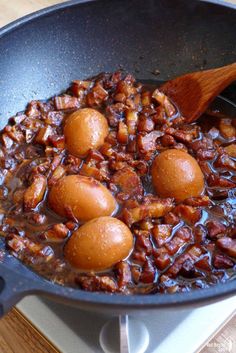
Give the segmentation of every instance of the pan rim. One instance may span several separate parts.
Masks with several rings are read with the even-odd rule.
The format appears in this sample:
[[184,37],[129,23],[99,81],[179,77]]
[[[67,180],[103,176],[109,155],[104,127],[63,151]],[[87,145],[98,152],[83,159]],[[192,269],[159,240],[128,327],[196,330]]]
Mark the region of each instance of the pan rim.
[[[101,1],[103,0],[70,0],[62,3],[56,4],[31,13],[13,21],[6,25],[2,27],[0,27],[0,38],[9,32],[10,32],[21,26],[38,18],[41,17],[45,16],[57,11],[58,10],[60,10],[82,4],[96,2]],[[223,0],[200,0],[201,2],[206,3],[211,3],[220,6],[230,8],[236,10],[236,4],[234,4],[227,2]],[[193,0],[196,1],[198,0]]]
[[[120,307],[133,309],[154,308],[164,308],[176,306],[183,306],[207,302],[208,304],[221,298],[225,298],[236,293],[236,280],[225,283],[218,284],[209,288],[203,289],[199,289],[188,292],[182,293],[169,294],[135,295],[109,294],[93,292],[87,292],[83,290],[70,288],[61,286],[49,281],[38,275],[33,282],[37,285],[30,288],[25,287],[24,293],[28,294],[32,293],[41,294],[52,296],[56,296],[67,301],[95,305],[99,304],[114,307]],[[1,28],[0,29],[0,39],[7,34],[36,19],[42,17],[52,14],[58,11],[87,3],[94,2],[100,0],[70,0],[70,1],[54,5],[35,12],[20,18]],[[220,0],[200,0],[204,3],[210,3],[232,9],[236,10],[236,5]],[[32,272],[32,270],[21,263],[25,268],[28,271]],[[22,278],[27,278],[27,274],[21,274]],[[20,272],[12,270],[17,274]]]

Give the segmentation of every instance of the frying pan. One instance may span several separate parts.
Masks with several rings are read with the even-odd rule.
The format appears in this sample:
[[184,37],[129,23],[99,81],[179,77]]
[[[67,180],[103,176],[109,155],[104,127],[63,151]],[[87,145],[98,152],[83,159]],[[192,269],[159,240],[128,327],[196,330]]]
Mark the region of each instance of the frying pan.
[[[7,119],[18,111],[23,110],[27,102],[33,99],[45,99],[59,93],[69,85],[72,80],[89,77],[103,71],[113,71],[121,67],[132,73],[140,80],[156,80],[157,78],[153,73],[157,68],[162,72],[157,80],[164,80],[191,71],[224,65],[235,61],[236,55],[235,35],[236,31],[236,7],[222,2],[206,2],[194,0],[118,0],[80,1],[76,0],[61,4],[25,17],[0,30],[0,123],[2,127],[7,123]],[[16,259],[5,252],[1,257],[0,272],[0,315],[4,314],[25,295],[34,294],[41,294],[80,308],[120,314],[164,308],[208,303],[236,293],[236,280],[207,289],[193,291],[188,293],[123,296],[99,293],[91,293],[57,285],[42,278],[23,265]],[[228,97],[232,99],[235,91],[235,87],[228,92]],[[4,252],[3,242],[1,246]]]

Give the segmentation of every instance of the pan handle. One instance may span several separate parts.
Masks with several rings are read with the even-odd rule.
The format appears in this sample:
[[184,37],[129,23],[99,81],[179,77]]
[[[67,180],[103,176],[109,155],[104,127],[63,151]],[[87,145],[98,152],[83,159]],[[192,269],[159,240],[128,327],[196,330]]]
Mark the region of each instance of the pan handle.
[[4,316],[7,312],[25,296],[36,291],[35,280],[28,278],[19,276],[16,272],[8,268],[1,264],[0,267],[0,318]]

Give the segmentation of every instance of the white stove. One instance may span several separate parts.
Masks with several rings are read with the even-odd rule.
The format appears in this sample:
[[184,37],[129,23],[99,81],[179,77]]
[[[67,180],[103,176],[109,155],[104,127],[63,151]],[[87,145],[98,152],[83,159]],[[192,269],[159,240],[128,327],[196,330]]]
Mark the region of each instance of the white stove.
[[[195,353],[200,351],[201,349],[209,340],[234,314],[236,310],[236,295],[230,298],[217,303],[191,310],[165,310],[150,312],[141,317],[134,317],[130,316],[128,321],[130,353]],[[83,311],[35,296],[31,296],[21,301],[17,307],[60,352],[65,353],[103,353],[101,352],[112,353],[119,352],[119,323],[118,318],[113,318],[95,313],[87,312]],[[236,353],[236,344],[231,337],[227,337],[226,341],[227,353]],[[226,353],[226,349],[220,352]]]

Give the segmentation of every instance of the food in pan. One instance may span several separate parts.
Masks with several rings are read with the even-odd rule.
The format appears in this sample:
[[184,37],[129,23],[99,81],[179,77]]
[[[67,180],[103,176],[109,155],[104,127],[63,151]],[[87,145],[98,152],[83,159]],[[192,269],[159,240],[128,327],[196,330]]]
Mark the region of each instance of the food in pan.
[[161,91],[136,82],[132,75],[116,72],[111,74],[101,74],[92,79],[73,82],[67,92],[46,101],[31,101],[24,112],[15,115],[1,133],[0,163],[1,169],[1,233],[10,252],[41,275],[54,282],[84,290],[126,294],[171,293],[188,291],[197,288],[204,288],[236,278],[236,122],[226,117],[203,116],[197,123],[188,124],[175,106]]

